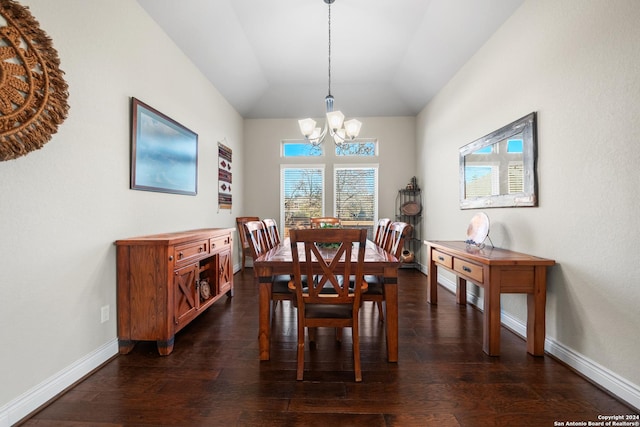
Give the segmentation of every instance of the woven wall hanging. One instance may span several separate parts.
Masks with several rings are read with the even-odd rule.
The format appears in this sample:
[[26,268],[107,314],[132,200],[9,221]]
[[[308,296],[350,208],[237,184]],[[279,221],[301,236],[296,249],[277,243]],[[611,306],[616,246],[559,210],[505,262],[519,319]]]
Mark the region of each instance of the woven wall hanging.
[[60,70],[58,54],[49,38],[27,8],[11,0],[0,0],[0,14],[3,19],[0,22],[0,161],[14,159],[42,147],[57,131],[59,125],[65,120],[69,107],[67,103],[68,93],[68,86],[63,77],[64,72]]

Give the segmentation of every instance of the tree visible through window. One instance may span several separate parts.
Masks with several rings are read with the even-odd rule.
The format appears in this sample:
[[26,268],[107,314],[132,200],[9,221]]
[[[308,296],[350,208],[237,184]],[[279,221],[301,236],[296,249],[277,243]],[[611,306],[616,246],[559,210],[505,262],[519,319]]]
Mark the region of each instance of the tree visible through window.
[[281,170],[281,199],[283,203],[284,230],[284,236],[288,236],[289,228],[309,227],[309,218],[314,217],[323,216],[324,176],[324,169],[317,167],[283,167]]
[[373,167],[348,167],[336,166],[334,170],[335,194],[335,209],[336,215],[341,221],[344,227],[367,228],[369,231],[369,238],[373,237],[373,227],[377,211],[377,168]]

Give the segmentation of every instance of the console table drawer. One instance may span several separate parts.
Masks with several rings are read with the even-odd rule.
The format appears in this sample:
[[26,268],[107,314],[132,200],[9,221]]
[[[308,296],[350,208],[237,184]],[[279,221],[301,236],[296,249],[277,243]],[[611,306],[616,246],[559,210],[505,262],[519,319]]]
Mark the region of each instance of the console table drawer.
[[436,250],[432,250],[432,257],[435,262],[442,265],[447,268],[451,269],[453,264],[452,261],[453,257],[452,256],[442,252]]
[[458,258],[453,258],[453,270],[462,274],[470,278],[478,284],[483,284],[483,270],[482,266],[477,265]]
[[186,243],[182,245],[175,245],[175,252],[176,266],[180,266],[199,259],[203,255],[209,254],[209,240],[203,240]]
[[222,236],[210,239],[210,247],[212,252],[216,252],[225,248],[228,248],[231,244],[230,240],[231,240],[229,235],[225,235],[227,236]]

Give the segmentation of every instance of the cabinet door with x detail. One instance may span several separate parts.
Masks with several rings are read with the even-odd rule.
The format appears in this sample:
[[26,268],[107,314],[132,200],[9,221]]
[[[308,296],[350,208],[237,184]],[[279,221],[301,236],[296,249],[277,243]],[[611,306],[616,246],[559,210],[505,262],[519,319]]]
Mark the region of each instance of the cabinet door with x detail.
[[195,316],[199,306],[199,299],[196,279],[198,270],[198,264],[192,264],[179,269],[175,270],[174,281],[174,319],[176,327],[176,331],[187,323]]

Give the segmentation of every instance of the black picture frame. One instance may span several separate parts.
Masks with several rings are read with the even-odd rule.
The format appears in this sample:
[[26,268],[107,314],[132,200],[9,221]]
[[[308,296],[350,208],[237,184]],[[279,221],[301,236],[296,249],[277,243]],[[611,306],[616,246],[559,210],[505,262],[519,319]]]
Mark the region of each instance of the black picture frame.
[[131,189],[158,192],[187,195],[197,195],[198,135],[186,127],[136,98],[131,97]]

